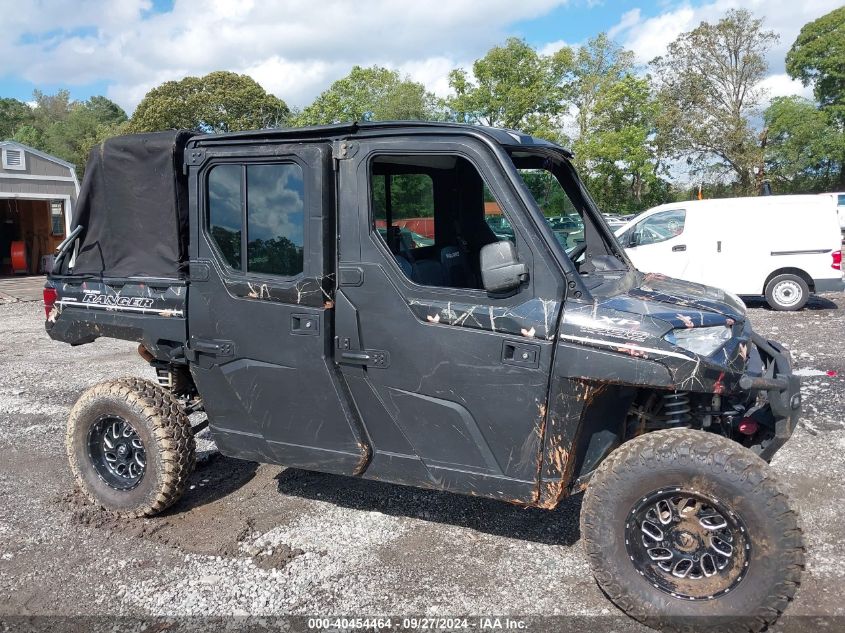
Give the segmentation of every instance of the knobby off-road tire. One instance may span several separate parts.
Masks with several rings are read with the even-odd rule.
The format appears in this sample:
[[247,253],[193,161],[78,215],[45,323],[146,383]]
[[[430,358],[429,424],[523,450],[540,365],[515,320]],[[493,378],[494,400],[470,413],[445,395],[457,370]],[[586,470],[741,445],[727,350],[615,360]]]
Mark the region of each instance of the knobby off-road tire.
[[[634,619],[658,629],[757,632],[776,621],[797,592],[804,563],[804,545],[796,514],[764,461],[731,440],[701,431],[681,429],[652,432],[623,444],[603,462],[589,484],[582,507],[581,530],[592,570],[600,587],[616,605]],[[724,558],[708,545],[733,554]],[[680,579],[671,574],[688,572],[689,578]],[[726,527],[716,532],[710,529],[725,522]],[[680,563],[685,556],[697,562]],[[721,563],[725,569],[712,574]]]
[[125,378],[100,383],[87,390],[75,404],[69,416],[67,428],[67,453],[72,471],[80,487],[92,501],[108,510],[125,517],[151,516],[161,512],[179,499],[195,466],[195,441],[188,419],[174,396],[154,383],[138,378]]

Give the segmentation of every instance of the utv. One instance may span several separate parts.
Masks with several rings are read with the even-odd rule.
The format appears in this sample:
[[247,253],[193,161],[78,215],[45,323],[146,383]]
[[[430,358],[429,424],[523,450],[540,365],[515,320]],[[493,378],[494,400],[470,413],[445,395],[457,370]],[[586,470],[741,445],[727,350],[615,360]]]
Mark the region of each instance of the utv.
[[775,621],[797,591],[805,553],[796,515],[766,463],[794,430],[801,406],[799,384],[783,347],[753,332],[741,300],[726,292],[635,270],[574,171],[569,151],[515,131],[459,125],[395,122],[203,135],[180,131],[108,139],[91,153],[71,233],[60,249],[44,292],[49,336],[76,346],[105,336],[138,342],[159,383],[133,378],[109,381],[90,388],[73,407],[68,424],[67,451],[77,482],[93,501],[112,512],[137,517],[159,513],[180,498],[194,464],[194,438],[187,414],[202,410],[221,454],[239,458],[497,499],[552,510],[567,496],[585,490],[580,530],[600,588],[624,611],[646,624],[760,630]]

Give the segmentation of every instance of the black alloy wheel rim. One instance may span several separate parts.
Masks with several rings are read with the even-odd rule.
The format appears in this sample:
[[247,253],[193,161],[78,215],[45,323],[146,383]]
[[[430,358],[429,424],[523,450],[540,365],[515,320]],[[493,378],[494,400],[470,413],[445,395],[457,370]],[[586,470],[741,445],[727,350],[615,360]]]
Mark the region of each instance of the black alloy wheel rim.
[[625,540],[627,552],[637,572],[656,588],[678,599],[691,600],[711,600],[731,592],[747,575],[751,550],[748,531],[742,519],[725,504],[709,495],[680,488],[656,490],[638,500],[628,515],[625,530]]
[[88,452],[93,466],[100,478],[112,488],[119,490],[129,490],[137,486],[143,478],[146,468],[146,454],[144,444],[133,427],[123,418],[113,415],[104,415],[99,417],[89,429],[88,438]]

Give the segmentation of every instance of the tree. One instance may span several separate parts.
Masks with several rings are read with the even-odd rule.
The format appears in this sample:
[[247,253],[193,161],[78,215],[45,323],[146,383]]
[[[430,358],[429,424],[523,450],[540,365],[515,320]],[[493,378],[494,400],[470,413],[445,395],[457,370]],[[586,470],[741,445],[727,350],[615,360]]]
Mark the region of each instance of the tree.
[[815,103],[797,96],[775,98],[765,112],[764,119],[768,134],[766,150],[766,161],[767,171],[777,191],[795,193],[822,192],[834,188],[842,179],[845,150],[845,136],[836,120],[829,111],[817,107]]
[[663,141],[677,157],[686,156],[692,165],[700,167],[714,160],[717,170],[736,181],[740,193],[752,193],[756,187],[755,177],[762,163],[762,151],[749,121],[758,112],[765,92],[757,86],[767,72],[766,53],[778,36],[774,32],[764,30],[762,20],[756,19],[746,10],[731,10],[716,24],[703,22],[691,32],[684,33],[669,45],[667,55],[651,61],[660,83],[660,116],[658,120]]
[[168,81],[149,91],[136,108],[130,123],[130,129],[135,132],[175,129],[193,129],[211,133],[278,127],[285,125],[290,112],[284,101],[268,93],[251,77],[225,71],[216,71],[201,77],[188,76],[178,81]]
[[668,189],[665,182],[661,180],[662,167],[654,142],[654,137],[658,105],[652,94],[649,78],[629,74],[611,83],[604,83],[595,94],[591,105],[592,113],[587,120],[583,136],[575,145],[576,159],[580,153],[587,179],[600,207],[606,210],[626,213],[664,202]]
[[637,76],[633,53],[618,46],[603,32],[580,47],[575,57],[570,102],[574,108],[576,137],[572,145],[575,155],[575,162],[601,208],[608,211],[625,212],[639,211],[649,204],[662,203],[666,188],[658,176],[661,164],[654,139],[657,106],[652,93],[651,76]]
[[786,56],[786,70],[793,79],[800,79],[804,86],[813,85],[814,95],[822,108],[831,109],[840,121],[845,121],[845,44],[845,7],[841,7],[809,23],[804,25]]
[[438,111],[436,98],[422,84],[400,76],[397,71],[375,66],[364,68],[355,65],[347,76],[336,81],[313,102],[294,118],[294,125],[314,125],[356,121],[395,120],[431,120],[443,117]]
[[552,55],[542,55],[522,40],[510,37],[503,46],[495,46],[482,58],[473,62],[472,77],[462,68],[454,69],[449,76],[449,84],[456,94],[447,102],[458,121],[522,130],[531,134],[553,138],[558,135],[559,127],[557,117],[564,109],[562,102],[567,97],[573,64],[573,54],[570,48],[564,47]]
[[116,104],[104,96],[94,96],[85,101],[71,101],[69,91],[61,90],[51,96],[37,90],[32,94],[35,104],[25,122],[16,129],[13,138],[17,141],[75,164],[77,171],[81,176],[91,147],[108,137],[122,132],[128,115]]
[[12,98],[0,98],[0,140],[5,140],[10,139],[14,136],[18,129],[32,120],[32,111],[27,104],[16,99]]
[[588,40],[586,44],[578,49],[573,70],[574,80],[572,86],[571,101],[576,109],[576,118],[579,141],[586,138],[597,103],[602,92],[607,92],[609,88],[634,71],[634,54],[618,46],[603,32],[594,38]]

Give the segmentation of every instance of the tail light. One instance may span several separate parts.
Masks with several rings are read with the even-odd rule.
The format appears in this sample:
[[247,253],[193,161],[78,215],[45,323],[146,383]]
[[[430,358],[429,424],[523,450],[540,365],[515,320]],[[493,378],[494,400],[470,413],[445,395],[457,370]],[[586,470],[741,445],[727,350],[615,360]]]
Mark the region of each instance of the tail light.
[[841,270],[842,258],[842,250],[832,252],[832,262],[831,267],[836,270]]
[[57,292],[55,288],[51,287],[45,287],[43,291],[43,297],[45,312],[46,317],[49,318],[51,312],[54,306],[57,299]]
[[755,434],[759,428],[757,423],[754,419],[746,417],[741,420],[738,426],[738,431],[744,435],[750,436]]

